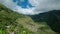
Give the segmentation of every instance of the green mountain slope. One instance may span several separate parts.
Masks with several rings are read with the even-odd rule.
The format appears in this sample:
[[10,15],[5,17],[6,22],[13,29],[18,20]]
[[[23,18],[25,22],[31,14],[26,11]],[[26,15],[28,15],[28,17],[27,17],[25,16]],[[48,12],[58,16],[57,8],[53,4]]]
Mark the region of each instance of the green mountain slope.
[[60,10],[54,10],[50,12],[49,12],[47,24],[51,27],[51,29],[55,31],[56,32],[60,33]]
[[12,33],[19,34],[29,34],[27,33],[32,34],[34,33],[28,29],[23,27],[23,25],[18,23],[17,20],[18,19],[22,18],[26,18],[26,16],[21,14],[16,13],[18,12],[13,12],[13,11],[0,4],[0,34],[8,34]]
[[0,5],[0,34],[8,34],[12,33],[17,34],[57,34],[55,32],[50,29],[50,27],[45,23],[47,22],[35,22],[35,21],[31,19],[31,17],[24,15],[18,13],[13,11],[12,10],[7,8],[1,4]]
[[52,30],[56,32],[60,33],[60,10],[54,10],[44,13],[42,13],[38,15],[35,15],[31,16],[34,21],[37,22],[46,22],[47,24],[48,25],[49,25]]

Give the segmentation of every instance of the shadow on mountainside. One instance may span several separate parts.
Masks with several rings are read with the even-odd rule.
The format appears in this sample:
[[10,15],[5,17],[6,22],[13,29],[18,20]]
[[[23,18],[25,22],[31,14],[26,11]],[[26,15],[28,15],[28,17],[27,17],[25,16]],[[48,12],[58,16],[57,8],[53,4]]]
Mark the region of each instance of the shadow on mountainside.
[[42,13],[38,15],[29,16],[36,22],[46,22],[47,24],[48,25],[49,25],[52,30],[59,33],[60,31],[60,10],[54,10],[44,13]]

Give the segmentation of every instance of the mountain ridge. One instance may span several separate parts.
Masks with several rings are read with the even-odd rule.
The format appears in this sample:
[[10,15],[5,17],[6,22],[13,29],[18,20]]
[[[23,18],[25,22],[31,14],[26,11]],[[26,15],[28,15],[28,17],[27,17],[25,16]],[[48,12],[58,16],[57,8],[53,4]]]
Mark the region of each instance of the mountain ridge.
[[38,15],[29,16],[36,22],[47,22],[47,23],[51,28],[53,30],[56,32],[60,32],[60,26],[59,28],[60,24],[60,10],[53,10],[43,13],[41,13]]

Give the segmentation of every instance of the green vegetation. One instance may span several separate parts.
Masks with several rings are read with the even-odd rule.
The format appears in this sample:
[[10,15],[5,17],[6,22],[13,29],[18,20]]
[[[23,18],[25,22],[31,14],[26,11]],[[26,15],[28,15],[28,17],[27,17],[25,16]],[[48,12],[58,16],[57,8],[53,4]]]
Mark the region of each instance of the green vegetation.
[[[38,15],[31,16],[34,21],[39,23],[43,22],[46,22],[49,27],[54,31],[60,34],[60,10],[54,10],[44,13],[42,13]],[[44,24],[46,23],[42,23]]]
[[49,13],[47,24],[52,28],[50,29],[54,30],[56,32],[60,33],[60,10],[54,10],[50,12]]
[[50,27],[48,26],[46,22],[36,22],[29,17],[18,13],[13,11],[12,10],[7,8],[1,4],[0,5],[0,34],[8,34],[12,33],[17,34],[56,34],[56,32],[52,31]]
[[[13,11],[0,4],[0,34],[8,34],[12,33],[19,34],[26,34],[30,33],[28,34],[32,33],[34,33],[29,30],[23,27],[23,25],[18,23],[16,20],[20,18],[24,18],[27,17],[21,14],[16,13],[18,12],[13,12]],[[24,33],[24,31],[25,31],[25,32]]]

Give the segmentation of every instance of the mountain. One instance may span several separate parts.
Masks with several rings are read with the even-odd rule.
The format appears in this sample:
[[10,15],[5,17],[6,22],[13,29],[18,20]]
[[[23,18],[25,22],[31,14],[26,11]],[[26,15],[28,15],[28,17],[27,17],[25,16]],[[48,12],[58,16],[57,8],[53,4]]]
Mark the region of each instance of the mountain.
[[42,14],[30,16],[35,22],[45,22],[49,25],[52,30],[59,33],[60,31],[60,10],[52,10],[44,13],[40,13]]
[[[20,14],[12,10],[1,4],[0,5],[0,34],[9,34],[13,33],[18,34],[58,34],[56,32],[52,31],[50,27],[48,26],[46,22],[37,22],[39,21],[36,22],[30,17],[26,15]],[[42,16],[42,15],[41,14],[41,16]]]
[[[34,32],[33,32],[26,27],[26,28],[24,26],[27,26],[27,25],[25,25],[26,23],[25,22],[31,21],[30,18],[28,18],[28,16],[23,15],[13,11],[5,6],[4,5],[0,4],[0,34],[10,34],[10,33],[15,33],[15,34],[28,34],[29,33],[29,34],[33,34]],[[27,18],[29,19],[26,21]],[[25,21],[23,21],[24,19]],[[22,19],[20,20],[20,19]],[[24,23],[23,22],[24,22]],[[24,24],[24,25],[23,24]]]
[[41,13],[37,15],[27,15],[29,16],[36,22],[45,22],[47,18],[47,14],[48,16],[47,12],[45,13]]
[[53,30],[56,32],[59,32],[60,34],[60,10],[54,10],[48,13],[49,15],[48,14],[48,19],[47,23],[51,28]]

